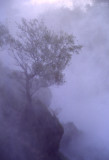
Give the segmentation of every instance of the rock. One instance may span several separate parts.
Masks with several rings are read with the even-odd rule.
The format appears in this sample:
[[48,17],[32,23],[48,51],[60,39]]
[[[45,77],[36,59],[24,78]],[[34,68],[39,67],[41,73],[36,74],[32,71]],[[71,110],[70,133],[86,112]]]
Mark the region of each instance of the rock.
[[65,124],[63,124],[64,132],[64,134],[61,141],[61,152],[63,153],[70,159],[71,157],[75,159],[75,150],[76,146],[78,143],[79,138],[81,137],[81,133],[74,124],[73,122],[69,122]]
[[26,149],[27,160],[32,159],[28,156],[30,155],[30,157],[34,155],[34,157],[32,160],[34,159],[35,160],[37,156],[38,157],[42,160],[49,160],[49,156],[51,158],[52,156],[52,160],[53,160],[55,156],[57,160],[58,160],[58,153],[60,145],[60,143],[63,133],[63,128],[56,117],[50,113],[48,109],[39,101],[38,101],[33,108],[31,107],[27,107],[22,117],[21,126],[21,134],[22,132],[21,138],[29,145],[22,144],[24,148],[25,151]]
[[[56,116],[51,113],[48,106],[50,103],[50,92],[48,89],[44,89],[42,95],[42,89],[39,93],[37,98],[34,103],[28,106],[26,106],[26,99],[24,95],[20,92],[18,83],[12,79],[11,80],[10,71],[4,72],[6,71],[1,68],[0,69],[1,76],[0,81],[0,160],[62,160],[64,159],[62,155],[59,151],[60,146],[60,142],[62,138],[63,134],[63,128]],[[42,98],[45,101],[41,102]],[[37,100],[39,97],[40,101]]]
[[3,160],[62,160],[62,156],[60,156],[59,150],[60,146],[60,142],[63,134],[63,128],[59,121],[55,116],[51,114],[47,107],[39,101],[33,106],[25,107],[25,109],[23,110],[21,118],[18,118],[19,122],[15,123],[16,119],[17,118],[13,117],[13,121],[6,121],[2,128],[3,128],[2,133],[0,133],[1,136],[0,141],[1,146],[0,147],[0,159]]
[[63,124],[64,132],[64,133],[61,144],[62,148],[66,147],[64,148],[68,147],[68,145],[72,142],[70,141],[75,141],[78,137],[80,134],[80,132],[77,128],[73,123],[74,122],[68,122],[70,123]]

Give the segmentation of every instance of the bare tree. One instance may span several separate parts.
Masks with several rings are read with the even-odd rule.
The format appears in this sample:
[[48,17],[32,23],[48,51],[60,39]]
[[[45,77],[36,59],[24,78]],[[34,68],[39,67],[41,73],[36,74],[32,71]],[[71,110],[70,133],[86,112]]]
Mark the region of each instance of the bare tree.
[[[66,67],[71,59],[72,53],[76,53],[80,50],[81,46],[77,45],[75,45],[73,36],[62,32],[58,34],[48,29],[44,23],[39,21],[35,19],[29,21],[25,19],[24,18],[19,26],[18,24],[18,32],[17,36],[13,39],[13,43],[11,43],[11,49],[18,66],[20,67],[21,74],[19,78],[23,79],[24,84],[23,84],[28,103],[31,103],[32,99],[32,97],[37,90],[42,87],[48,87],[55,84],[58,85],[62,84],[64,81],[64,74],[63,72]],[[21,77],[22,74],[22,78]]]

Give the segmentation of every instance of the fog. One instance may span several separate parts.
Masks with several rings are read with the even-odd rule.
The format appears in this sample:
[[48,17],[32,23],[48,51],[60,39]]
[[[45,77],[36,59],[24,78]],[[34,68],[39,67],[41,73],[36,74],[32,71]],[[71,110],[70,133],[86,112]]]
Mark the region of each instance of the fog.
[[[103,112],[101,113],[104,114],[103,111],[107,113],[108,107],[109,106],[103,103],[108,103],[108,40],[109,42],[108,33],[108,6],[100,6],[96,5],[92,7],[91,8],[89,7],[87,12],[84,12],[78,9],[76,9],[73,11],[68,11],[56,13],[57,18],[60,14],[59,21],[55,20],[56,25],[57,28],[58,24],[61,29],[63,25],[65,30],[71,33],[72,31],[74,35],[76,35],[77,40],[83,46],[82,50],[79,55],[73,55],[71,64],[70,65],[66,72],[67,76],[66,77],[66,84],[61,88],[60,86],[60,91],[62,88],[62,92],[58,91],[58,88],[56,94],[58,94],[57,98],[61,99],[61,93],[62,93],[63,101],[62,107],[65,103],[68,106],[63,108],[67,111],[69,107],[69,113],[65,116],[71,116],[70,118],[74,116],[76,118],[77,116],[79,120],[75,119],[76,121],[80,120],[81,123],[81,115],[84,119],[87,115],[87,117],[92,116],[91,117],[93,116],[89,114],[93,114],[98,117],[99,117],[99,112]],[[100,119],[104,119],[107,117],[105,116],[101,116],[100,114]],[[91,121],[95,120],[91,118]],[[102,10],[102,15],[101,12],[101,8]],[[65,93],[64,97],[63,93]],[[55,26],[54,23],[53,26]],[[77,115],[75,115],[76,112]],[[51,18],[52,20],[52,15]],[[71,112],[72,109],[72,114]],[[72,116],[73,113],[74,115]]]
[[[31,5],[29,6],[24,0],[24,3],[9,1],[2,1],[0,8],[3,8],[0,12],[4,16],[0,16],[0,20],[7,24],[12,32],[15,26],[14,21],[19,21],[21,17],[31,18],[35,18],[43,19],[47,26],[57,32],[61,30],[74,35],[76,43],[83,46],[79,54],[74,54],[71,61],[69,65],[65,71],[65,83],[61,86],[54,86],[50,87],[52,95],[51,106],[52,109],[59,112],[58,117],[63,124],[70,121],[74,123],[81,132],[85,134],[84,142],[80,145],[85,149],[89,147],[94,148],[96,147],[101,154],[100,158],[109,156],[108,154],[109,148],[109,141],[108,137],[109,133],[109,115],[108,117],[109,109],[109,61],[109,54],[108,56],[109,48],[109,30],[108,32],[109,24],[109,18],[108,20],[109,12],[109,7],[108,0],[96,0],[92,3],[83,5],[77,4],[72,8],[52,6],[52,4],[40,4],[35,6]],[[2,63],[9,67],[14,65],[12,60],[6,57],[11,57],[4,52],[2,56]],[[92,160],[97,153],[95,153],[92,157],[90,152],[88,158]],[[3,11],[6,11],[10,14],[6,15]],[[87,159],[87,153],[84,159]]]
[[70,65],[65,72],[66,76],[66,83],[61,87],[55,87],[52,92],[53,94],[52,107],[60,107],[62,111],[60,112],[59,116],[62,121],[72,121],[82,130],[84,130],[93,136],[94,139],[98,139],[103,144],[108,146],[108,135],[109,131],[108,122],[108,114],[109,110],[108,105],[109,102],[108,93],[109,86],[108,81],[109,81],[108,74],[108,66],[109,68],[108,59],[109,58],[108,54],[109,48],[108,50],[109,35],[108,28],[109,24],[108,17],[109,12],[108,11],[108,7],[109,7],[107,3],[102,3],[98,4],[98,2],[93,4],[93,6],[86,6],[85,11],[78,7],[73,10],[66,9],[58,9],[53,11],[49,11],[44,14],[44,18],[47,24],[52,28],[56,30],[63,30],[70,33],[73,33],[74,36],[76,36],[77,43],[81,44],[83,47],[79,55],[73,55]]

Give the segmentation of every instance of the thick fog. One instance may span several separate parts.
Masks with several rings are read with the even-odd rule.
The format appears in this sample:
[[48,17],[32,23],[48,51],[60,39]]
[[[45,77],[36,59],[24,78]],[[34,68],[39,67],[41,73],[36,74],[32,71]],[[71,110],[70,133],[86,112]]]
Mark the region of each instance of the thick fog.
[[[55,90],[56,93],[54,102],[59,102],[63,109],[63,114],[67,116],[65,117],[69,120],[73,119],[77,124],[83,123],[85,128],[85,124],[89,129],[97,123],[99,122],[93,131],[100,129],[102,133],[108,127],[108,71],[108,43],[109,39],[108,32],[108,24],[109,26],[108,17],[108,4],[106,7],[104,4],[100,5],[96,4],[92,7],[88,7],[86,12],[84,12],[78,8],[73,11],[65,10],[57,11],[56,16],[59,17],[59,20],[55,19],[52,25],[56,27],[59,26],[59,28],[74,34],[79,44],[81,44],[83,47],[79,55],[73,55],[71,64],[70,65],[66,72],[66,81],[67,81],[65,85]],[[51,15],[48,21],[53,18],[51,13]],[[107,126],[105,129],[101,128]],[[63,90],[60,93],[59,90]],[[68,107],[62,107],[66,105]],[[97,129],[96,127],[100,127]]]
[[109,67],[108,61],[109,55],[108,57],[109,48],[108,50],[109,34],[108,30],[109,24],[108,16],[109,14],[108,8],[109,9],[108,3],[103,3],[104,1],[98,4],[98,1],[91,6],[86,6],[85,11],[83,8],[77,7],[72,10],[65,8],[60,8],[50,11],[49,10],[40,16],[46,21],[49,26],[55,30],[63,30],[67,32],[72,33],[76,38],[77,43],[81,44],[83,47],[79,55],[73,55],[70,65],[65,72],[66,76],[66,82],[63,86],[59,87],[54,87],[52,91],[53,94],[52,107],[59,107],[60,112],[59,116],[62,121],[72,121],[76,124],[79,129],[84,130],[93,137],[94,140],[98,140],[101,145],[108,146],[108,140],[109,128],[108,123],[109,119],[108,117],[109,107],[108,109],[109,99],[108,95],[109,85],[108,69]]
[[59,27],[63,29],[63,25],[66,31],[71,32],[75,35],[79,43],[83,45],[83,48],[79,55],[73,55],[71,64],[69,68],[66,72],[66,83],[63,87],[54,89],[53,96],[54,97],[52,105],[54,106],[58,106],[62,108],[62,112],[60,112],[60,116],[62,121],[73,121],[77,126],[80,130],[87,132],[90,137],[87,141],[92,141],[90,145],[95,146],[101,147],[108,148],[109,140],[108,142],[109,126],[108,124],[109,120],[108,115],[109,109],[108,104],[109,106],[109,97],[108,93],[109,85],[108,70],[109,66],[108,61],[108,57],[109,47],[108,49],[109,35],[108,29],[109,25],[108,16],[109,15],[108,8],[108,4],[101,3],[100,5],[96,4],[92,7],[88,7],[85,13],[78,8],[73,11],[59,11],[59,13],[55,13],[59,16],[59,21],[56,19],[55,23],[58,23]]
[[[52,93],[51,108],[57,112],[60,120],[63,123],[71,121],[76,125],[78,129],[82,131],[87,137],[81,145],[83,148],[91,146],[92,148],[97,147],[102,152],[104,157],[108,155],[109,145],[109,141],[108,137],[109,133],[109,78],[109,29],[109,7],[108,0],[94,0],[93,3],[89,3],[84,5],[81,5],[78,3],[71,8],[66,7],[62,7],[50,4],[45,4],[29,5],[26,0],[22,3],[16,1],[9,0],[11,1],[0,1],[1,8],[0,13],[1,14],[0,19],[3,23],[7,24],[11,31],[13,31],[15,25],[13,21],[19,21],[20,17],[33,18],[38,18],[43,19],[47,26],[57,32],[61,30],[74,35],[76,43],[83,46],[79,54],[74,54],[71,61],[69,65],[65,71],[65,84],[59,87],[53,86],[50,88]],[[6,53],[4,50],[1,54],[3,53],[5,55],[1,55],[2,61],[6,66],[12,67],[14,66],[13,61]],[[95,156],[98,153],[94,153]],[[8,13],[6,16],[6,12]],[[85,158],[87,159],[87,155]]]

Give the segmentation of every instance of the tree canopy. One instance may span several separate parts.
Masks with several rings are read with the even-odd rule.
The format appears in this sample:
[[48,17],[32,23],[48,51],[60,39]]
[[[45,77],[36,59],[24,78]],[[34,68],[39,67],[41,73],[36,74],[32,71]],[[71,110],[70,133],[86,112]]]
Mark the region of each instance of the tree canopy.
[[64,81],[64,74],[63,72],[71,59],[73,53],[78,53],[79,49],[80,50],[81,46],[75,44],[73,36],[63,32],[57,33],[48,29],[46,25],[42,22],[35,19],[30,20],[22,19],[22,21],[20,25],[18,25],[18,33],[13,39],[13,41],[11,41],[11,49],[18,66],[20,67],[20,70],[25,83],[24,86],[26,94],[28,98],[32,96],[39,88],[43,87],[47,87],[55,84],[58,85],[63,83]]

